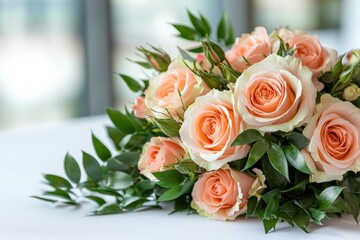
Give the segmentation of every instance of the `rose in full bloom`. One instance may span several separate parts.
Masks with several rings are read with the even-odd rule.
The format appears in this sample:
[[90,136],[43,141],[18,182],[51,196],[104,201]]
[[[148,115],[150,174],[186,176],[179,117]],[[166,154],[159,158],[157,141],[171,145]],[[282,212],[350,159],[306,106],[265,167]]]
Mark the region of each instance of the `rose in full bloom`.
[[299,59],[288,56],[283,58],[274,54],[272,54],[264,60],[247,68],[237,80],[234,93],[235,97],[236,108],[250,128],[254,128],[264,132],[271,132],[280,131],[289,132],[294,128],[306,123],[313,113],[316,101],[316,89],[311,80],[312,73],[305,67],[303,67]]
[[207,94],[197,98],[195,102],[186,110],[184,117],[184,121],[179,131],[182,142],[188,149],[190,155],[194,162],[208,170],[213,170],[221,168],[225,163],[245,157],[248,154],[250,146],[246,145],[232,147],[231,145],[234,140],[244,129],[242,117],[233,108],[233,97],[231,91],[219,91],[214,89]]
[[316,79],[321,73],[329,70],[333,66],[337,59],[337,51],[333,49],[322,46],[317,36],[313,36],[306,34],[306,32],[300,30],[292,31],[282,28],[273,32],[270,36],[273,46],[273,52],[277,52],[279,48],[280,44],[279,37],[292,48],[297,48],[293,56],[299,58],[303,64],[311,70],[313,74],[313,79],[314,83],[319,91],[323,89],[323,84]]
[[240,72],[242,72],[249,67],[249,63],[254,64],[264,59],[268,55],[270,54],[271,50],[271,46],[270,42],[269,37],[265,28],[263,27],[256,27],[254,31],[250,34],[244,34],[239,38],[236,39],[235,43],[230,50],[225,53],[226,58],[234,69]]
[[[192,73],[192,71],[184,64],[184,60],[178,59],[173,62],[169,65],[168,70],[155,77],[150,80],[149,85],[145,92],[145,103],[147,108],[151,110],[153,116],[159,118],[169,118],[168,113],[170,113],[172,117],[177,119],[184,114],[184,109],[196,100],[194,99],[204,92],[207,88],[206,84],[202,82],[201,78]],[[193,63],[187,62],[190,67]]]
[[241,172],[228,168],[207,172],[201,175],[195,184],[192,193],[193,200],[191,205],[200,215],[219,220],[233,220],[238,216],[246,211],[248,198],[258,194],[266,187],[264,183],[265,178],[261,171],[256,169],[257,176],[256,178],[246,173]]
[[166,167],[177,162],[184,157],[185,151],[182,145],[180,140],[177,138],[154,137],[143,146],[142,153],[138,163],[138,168],[143,175],[147,177],[151,180],[157,179],[151,174],[154,172],[159,172],[167,169]]
[[349,102],[343,102],[338,99],[334,98],[328,94],[324,94],[321,98],[321,102],[316,108],[316,113],[303,131],[304,136],[310,139],[310,143],[302,153],[309,167],[313,174],[310,180],[313,182],[324,182],[334,180],[342,180],[344,174],[349,171],[360,172],[360,110]]
[[145,104],[145,98],[141,96],[140,96],[136,98],[135,101],[133,108],[134,114],[137,118],[144,118],[148,115],[150,114],[150,113]]

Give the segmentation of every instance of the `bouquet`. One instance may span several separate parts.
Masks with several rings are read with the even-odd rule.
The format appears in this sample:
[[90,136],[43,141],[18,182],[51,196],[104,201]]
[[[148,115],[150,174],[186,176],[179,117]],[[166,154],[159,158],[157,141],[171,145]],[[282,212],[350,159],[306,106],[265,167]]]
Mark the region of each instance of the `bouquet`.
[[65,155],[64,165],[66,177],[44,174],[45,180],[51,189],[33,198],[59,204],[78,205],[88,199],[99,206],[91,214],[95,215],[119,213],[148,208],[160,208],[163,202],[173,202],[173,212],[185,211],[218,220],[232,220],[242,215],[261,219],[266,233],[274,229],[277,223],[285,221],[306,231],[311,222],[320,225],[332,215],[350,214],[358,222],[360,202],[360,51],[354,51],[338,56],[337,51],[323,46],[317,37],[300,30],[293,31],[281,27],[268,34],[264,27],[256,27],[253,32],[234,38],[233,29],[225,13],[221,19],[214,35],[208,21],[202,14],[196,15],[187,11],[191,25],[173,24],[180,37],[194,42],[194,47],[186,50],[179,48],[179,57],[171,58],[163,49],[152,46],[136,48],[143,60],[130,60],[148,71],[147,79],[136,79],[123,74],[119,75],[131,90],[139,94],[132,108],[122,112],[112,108],[106,110],[114,126],[107,126],[107,132],[114,145],[113,152],[93,134],[92,141],[97,157],[83,151],[82,172],[78,163],[70,154]]

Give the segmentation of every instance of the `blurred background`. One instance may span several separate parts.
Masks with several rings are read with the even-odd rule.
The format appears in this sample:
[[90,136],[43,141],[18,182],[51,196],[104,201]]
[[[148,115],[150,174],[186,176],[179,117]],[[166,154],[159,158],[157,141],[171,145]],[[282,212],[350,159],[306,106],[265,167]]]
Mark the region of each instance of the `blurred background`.
[[251,31],[255,26],[264,25],[270,33],[275,27],[286,26],[295,29],[300,28],[319,36],[324,45],[338,49],[340,53],[360,46],[360,28],[356,25],[360,20],[360,1],[356,0],[202,0],[185,0],[179,1],[157,0],[0,0],[0,129],[10,128],[53,121],[60,121],[76,117],[103,114],[106,106],[113,106],[121,109],[126,104],[132,104],[133,97],[115,73],[121,72],[137,78],[144,76],[140,68],[125,59],[129,58],[136,59],[135,46],[150,44],[161,47],[175,57],[177,46],[185,47],[192,46],[190,42],[182,41],[176,38],[174,29],[169,23],[188,23],[186,8],[195,13],[201,12],[209,19],[213,26],[218,22],[223,10],[227,11],[233,22],[236,35]]

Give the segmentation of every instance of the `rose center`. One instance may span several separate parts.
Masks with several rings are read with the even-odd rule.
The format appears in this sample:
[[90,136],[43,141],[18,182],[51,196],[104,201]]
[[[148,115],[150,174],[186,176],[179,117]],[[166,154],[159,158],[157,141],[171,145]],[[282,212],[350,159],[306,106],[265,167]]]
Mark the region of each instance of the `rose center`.
[[350,150],[352,145],[353,137],[352,133],[348,131],[349,130],[345,127],[340,125],[332,125],[328,126],[325,126],[323,132],[322,136],[326,136],[325,137],[324,147],[327,153],[332,157],[336,159],[341,160],[345,158]]

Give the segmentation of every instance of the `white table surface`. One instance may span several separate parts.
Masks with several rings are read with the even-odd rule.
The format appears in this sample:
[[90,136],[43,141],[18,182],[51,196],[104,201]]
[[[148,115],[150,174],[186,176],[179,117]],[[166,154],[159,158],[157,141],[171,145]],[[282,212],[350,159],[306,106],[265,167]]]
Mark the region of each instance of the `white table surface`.
[[39,193],[45,187],[42,183],[41,173],[63,174],[63,158],[68,151],[79,159],[82,150],[93,152],[91,145],[91,129],[99,138],[106,139],[104,125],[110,122],[105,116],[99,116],[74,120],[63,123],[56,123],[0,132],[0,240],[71,239],[81,240],[102,239],[110,240],[115,239],[207,239],[257,239],[334,239],[358,239],[360,235],[360,227],[349,215],[340,220],[335,217],[323,227],[311,225],[311,234],[306,234],[285,224],[280,224],[275,232],[265,235],[260,221],[255,219],[240,219],[234,222],[222,222],[208,219],[195,215],[178,214],[168,215],[169,210],[154,210],[114,215],[90,217],[85,215],[96,206],[91,204],[79,208],[71,207],[56,207],[29,197],[31,195]]

